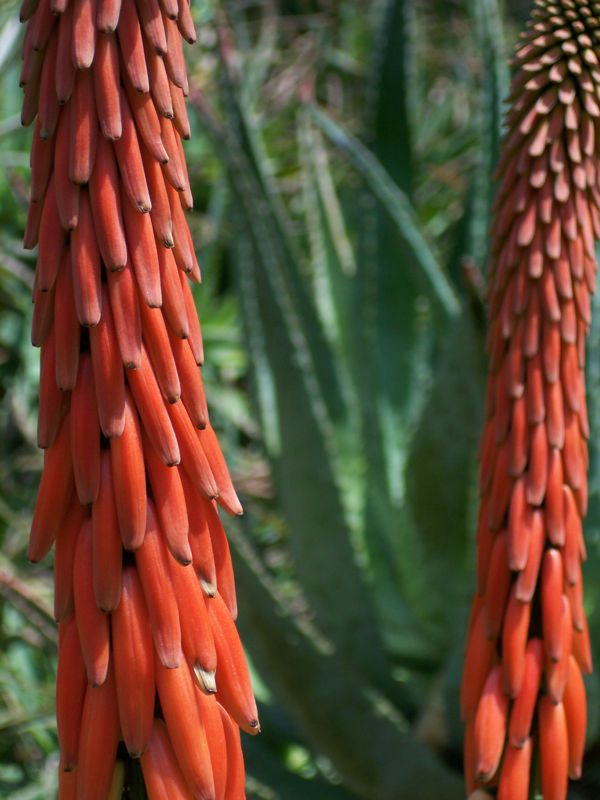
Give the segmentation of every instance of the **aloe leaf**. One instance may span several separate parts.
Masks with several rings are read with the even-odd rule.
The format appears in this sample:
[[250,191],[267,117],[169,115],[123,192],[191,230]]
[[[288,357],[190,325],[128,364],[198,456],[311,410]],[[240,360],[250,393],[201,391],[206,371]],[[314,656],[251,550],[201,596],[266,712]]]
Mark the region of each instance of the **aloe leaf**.
[[224,64],[221,72],[228,126],[235,135],[230,137],[228,148],[235,147],[240,173],[232,173],[243,186],[246,199],[253,207],[251,216],[254,228],[260,229],[259,243],[271,282],[276,286],[276,301],[285,307],[286,322],[294,329],[294,343],[306,375],[312,374],[315,382],[311,394],[317,402],[323,403],[329,417],[335,421],[343,422],[346,412],[337,365],[327,344],[305,282],[299,254],[289,235],[289,223],[284,209],[268,176],[267,159],[263,152],[257,128],[250,113]]
[[[386,217],[371,213],[373,229],[364,239],[356,295],[356,317],[359,323],[356,350],[360,373],[355,376],[363,407],[363,438],[367,469],[367,501],[365,511],[365,529],[369,531],[368,546],[375,582],[386,587],[386,603],[378,602],[380,613],[388,617],[387,606],[404,607],[407,587],[402,585],[396,563],[397,542],[411,535],[406,529],[409,518],[403,509],[404,467],[412,430],[418,421],[421,410],[435,328],[434,308],[441,309],[445,324],[461,311],[454,289],[422,235],[413,207],[372,153],[320,110],[312,106],[313,119],[329,139],[347,154]],[[419,293],[419,287],[425,284],[431,305]],[[387,624],[387,637],[392,632]]]
[[[372,673],[385,685],[388,672],[363,572],[358,564],[343,498],[343,475],[347,467],[340,454],[335,407],[335,362],[324,338],[277,209],[265,187],[265,176],[250,140],[249,121],[239,105],[234,86],[227,81],[227,104],[230,116],[229,131],[236,131],[240,136],[227,135],[203,109],[228,170],[236,209],[243,226],[235,240],[251,242],[246,265],[236,258],[242,306],[249,341],[259,343],[255,385],[262,404],[260,421],[268,421],[265,440],[278,448],[269,450],[275,481],[290,534],[290,548],[305,594],[325,635],[367,674]],[[335,584],[324,564],[335,564],[339,572]],[[358,638],[366,649],[354,647]],[[357,594],[363,601],[356,603]]]
[[502,19],[498,0],[471,0],[471,11],[475,24],[475,39],[483,67],[480,94],[480,106],[477,127],[477,162],[475,166],[467,200],[469,212],[469,239],[466,251],[479,269],[484,270],[488,255],[488,235],[490,215],[494,192],[492,177],[499,155],[503,115],[503,101],[508,94],[509,86],[509,72],[506,59],[506,50]]
[[[472,511],[476,497],[475,485],[476,457],[481,425],[485,375],[482,342],[470,317],[466,312],[446,337],[433,380],[433,385],[411,445],[407,466],[407,494],[417,538],[409,550],[410,556],[405,562],[407,567],[420,576],[422,583],[417,599],[440,633],[447,637],[453,636],[452,624],[454,609],[464,603],[470,582],[470,574],[467,569],[470,560],[475,522]],[[435,592],[428,591],[431,586],[444,587]],[[453,576],[452,582],[444,579],[449,573]]]
[[455,318],[460,312],[460,303],[455,291],[443,269],[420,231],[419,223],[413,208],[405,193],[398,187],[376,157],[361,143],[323,111],[315,106],[311,106],[311,113],[317,125],[337,148],[348,156],[354,167],[364,180],[367,187],[381,204],[394,222],[412,257],[418,270],[418,276],[422,277],[432,299],[448,318]]
[[373,48],[374,56],[370,85],[371,102],[369,108],[367,129],[373,131],[371,144],[376,155],[400,189],[410,197],[414,180],[413,147],[414,127],[419,120],[417,93],[419,81],[418,60],[416,50],[416,10],[414,0],[385,0],[377,4],[376,40]]
[[352,343],[355,333],[351,299],[357,271],[356,255],[332,175],[328,153],[319,130],[315,127],[306,108],[302,106],[297,115],[297,130],[299,158],[303,195],[304,216],[310,254],[310,271],[314,302],[317,309],[325,332],[332,346],[349,362],[355,354]]
[[246,641],[250,643],[254,660],[276,695],[282,700],[303,735],[318,752],[326,753],[348,788],[367,800],[415,800],[459,800],[462,796],[462,783],[456,774],[444,767],[429,747],[417,741],[404,720],[349,670],[343,654],[324,654],[304,633],[282,602],[247,540],[232,528],[230,536],[236,559],[236,578],[246,602],[240,611],[239,626]]
[[[263,403],[261,419],[270,418],[265,437],[276,442],[278,449],[269,453],[281,505],[290,533],[290,547],[299,579],[316,616],[317,623],[338,649],[366,671],[385,674],[384,660],[363,575],[357,566],[340,498],[340,489],[331,466],[332,462],[309,400],[300,365],[292,359],[293,341],[285,316],[275,300],[258,248],[247,261],[239,251],[236,260],[243,317],[249,342],[258,344],[258,360],[252,359],[258,397]],[[238,240],[251,239],[252,222],[247,218]],[[336,577],[332,582],[328,566],[335,563]],[[354,647],[357,640],[363,643],[361,648]]]
[[249,797],[258,800],[267,797],[271,800],[306,800],[308,796],[317,797],[321,800],[356,800],[356,795],[339,786],[328,784],[321,779],[308,779],[295,774],[283,766],[281,760],[263,745],[262,737],[244,738],[243,747],[247,762],[248,780],[247,792]]
[[22,27],[19,22],[16,16],[10,15],[4,22],[0,31],[0,72],[4,70],[8,65],[15,52],[22,31]]

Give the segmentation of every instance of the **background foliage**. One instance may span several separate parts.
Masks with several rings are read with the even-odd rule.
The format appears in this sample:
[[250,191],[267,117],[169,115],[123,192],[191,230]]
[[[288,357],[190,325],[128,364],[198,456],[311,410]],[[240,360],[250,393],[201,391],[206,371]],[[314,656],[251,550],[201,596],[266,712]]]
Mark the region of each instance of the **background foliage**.
[[[458,800],[461,796],[461,735],[457,698],[469,597],[473,584],[476,459],[485,373],[483,293],[493,170],[501,128],[502,101],[509,77],[506,58],[529,3],[491,0],[193,0],[200,44],[189,50],[194,136],[187,149],[196,207],[190,218],[205,277],[197,297],[206,345],[205,377],[213,420],[220,432],[247,511],[241,525],[230,525],[240,599],[240,624],[255,676],[264,733],[246,744],[250,798],[348,800]],[[56,633],[51,614],[51,564],[28,565],[23,553],[42,459],[35,446],[38,356],[29,343],[33,259],[20,247],[28,192],[30,132],[20,129],[19,51],[21,34],[14,2],[0,4],[0,747],[0,796],[13,800],[53,796],[57,758],[53,706]],[[600,463],[593,445],[586,585],[593,640],[600,661]],[[589,760],[583,781],[570,797],[597,798],[600,787],[600,738],[597,679],[592,678]],[[591,415],[600,424],[600,312],[590,342]]]

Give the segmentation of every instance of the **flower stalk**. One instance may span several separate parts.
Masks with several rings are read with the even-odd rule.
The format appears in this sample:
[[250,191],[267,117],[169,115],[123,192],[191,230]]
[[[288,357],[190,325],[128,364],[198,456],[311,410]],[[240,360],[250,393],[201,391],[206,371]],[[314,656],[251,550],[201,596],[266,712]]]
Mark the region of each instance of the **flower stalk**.
[[259,724],[247,666],[235,624],[237,607],[230,553],[217,506],[234,515],[243,513],[209,418],[200,367],[203,361],[202,337],[190,284],[201,276],[185,214],[193,205],[183,144],[191,133],[185,105],[189,89],[182,43],[196,38],[188,0],[24,0],[20,18],[27,23],[23,49],[23,125],[33,124],[31,199],[24,246],[37,249],[32,340],[41,350],[38,444],[45,450],[44,467],[31,529],[28,556],[33,562],[43,559],[55,544],[55,615],[60,628],[56,702],[60,753],[60,798],[120,798],[129,759],[139,759],[149,798],[237,800],[246,796],[239,729],[256,734]]

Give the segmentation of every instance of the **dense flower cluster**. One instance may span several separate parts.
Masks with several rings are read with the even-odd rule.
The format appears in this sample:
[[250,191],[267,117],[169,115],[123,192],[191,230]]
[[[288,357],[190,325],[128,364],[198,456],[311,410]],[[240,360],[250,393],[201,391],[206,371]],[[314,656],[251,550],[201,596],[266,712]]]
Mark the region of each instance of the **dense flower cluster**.
[[[584,610],[581,561],[586,558],[582,524],[587,509],[588,423],[584,372],[586,336],[591,322],[590,298],[596,283],[595,239],[600,238],[600,66],[597,49],[600,33],[600,4],[579,0],[539,1],[516,53],[514,75],[498,177],[500,181],[494,212],[489,302],[489,375],[481,452],[477,587],[472,610],[462,691],[462,715],[466,722],[465,771],[468,787],[497,785],[499,800],[527,800],[532,780],[538,784],[545,800],[565,800],[569,778],[580,777],[586,730],[586,696],[582,674],[592,671],[587,622]],[[539,752],[539,778],[534,774],[532,753]]]
[[195,41],[187,0],[26,0],[20,16],[26,22],[21,80],[24,89],[23,124],[33,123],[31,202],[25,238],[26,248],[39,247],[34,290],[33,344],[42,347],[38,444],[45,449],[44,468],[30,535],[29,558],[38,562],[55,543],[55,615],[59,625],[57,716],[61,759],[60,798],[108,798],[118,758],[140,758],[147,791],[151,799],[238,800],[246,796],[239,730],[257,732],[258,718],[245,659],[234,622],[237,611],[230,553],[216,504],[235,515],[242,511],[208,415],[201,373],[203,354],[200,327],[188,279],[199,281],[200,273],[185,215],[192,202],[182,141],[190,136],[185,97],[189,91],[181,40]]

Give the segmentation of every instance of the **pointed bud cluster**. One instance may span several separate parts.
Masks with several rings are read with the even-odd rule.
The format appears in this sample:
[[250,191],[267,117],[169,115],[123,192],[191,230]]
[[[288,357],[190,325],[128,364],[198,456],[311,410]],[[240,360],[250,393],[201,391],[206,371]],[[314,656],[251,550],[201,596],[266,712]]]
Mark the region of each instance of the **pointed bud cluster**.
[[531,790],[530,766],[539,758],[541,791],[545,800],[566,800],[568,778],[580,778],[586,730],[586,698],[582,675],[592,669],[587,623],[583,605],[581,562],[586,558],[582,522],[587,510],[588,425],[584,371],[586,339],[591,321],[591,298],[596,282],[595,242],[600,236],[600,4],[586,0],[539,0],[517,50],[500,165],[492,231],[488,342],[489,362],[485,423],[480,454],[480,509],[477,534],[477,591],[473,602],[461,696],[462,714],[465,721],[465,776],[469,791],[497,785],[500,800],[527,800]]
[[28,554],[32,562],[44,558],[55,543],[55,616],[60,625],[56,701],[61,760],[60,799],[119,797],[124,775],[117,748],[140,761],[150,800],[194,797],[203,800],[239,800],[245,796],[239,728],[253,734],[260,729],[247,666],[234,621],[237,611],[230,551],[216,506],[238,515],[241,508],[208,415],[200,367],[204,358],[200,328],[188,278],[199,282],[200,272],[184,211],[193,205],[182,141],[190,136],[185,99],[189,89],[181,41],[196,39],[188,0],[24,0],[20,18],[26,22],[21,79],[24,95],[22,124],[35,123],[31,159],[33,184],[24,246],[37,249],[32,340],[41,350],[39,446],[45,449],[43,473],[32,524]]

